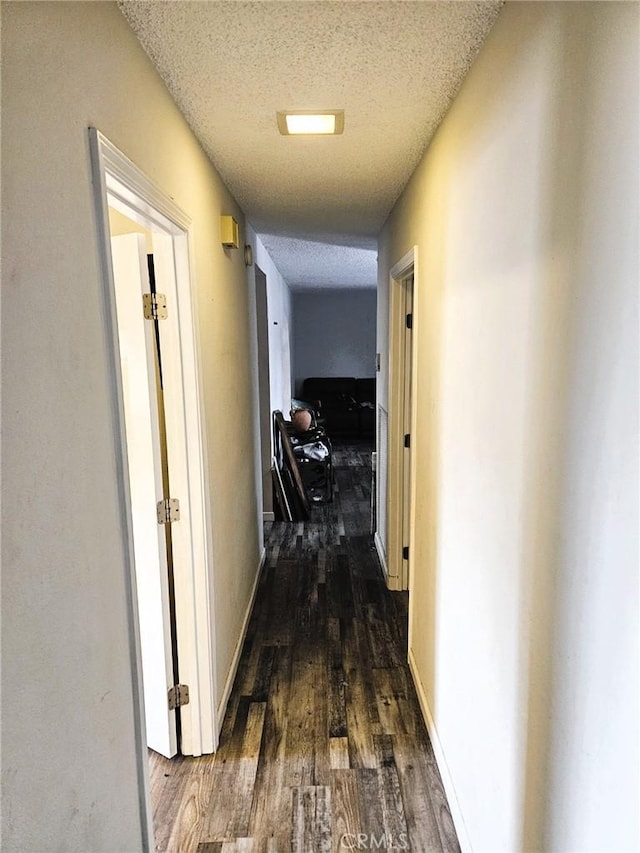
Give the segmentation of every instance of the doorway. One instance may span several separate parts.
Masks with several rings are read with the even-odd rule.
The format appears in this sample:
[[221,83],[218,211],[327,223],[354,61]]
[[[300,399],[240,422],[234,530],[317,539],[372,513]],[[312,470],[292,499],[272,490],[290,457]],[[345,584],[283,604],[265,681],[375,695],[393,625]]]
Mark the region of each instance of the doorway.
[[[123,372],[123,345],[119,332],[129,323],[140,328],[143,307],[142,290],[147,268],[147,243],[151,241],[157,292],[165,297],[168,318],[157,325],[162,358],[163,395],[166,420],[167,475],[172,497],[179,501],[179,518],[170,523],[175,583],[174,643],[177,649],[178,673],[173,673],[173,660],[165,655],[164,666],[168,681],[158,693],[157,716],[169,715],[168,704],[177,699],[166,688],[178,687],[177,702],[185,697],[184,687],[188,687],[189,702],[181,708],[181,752],[189,756],[215,752],[218,736],[215,702],[215,647],[212,621],[213,595],[207,473],[200,401],[199,370],[190,276],[189,218],[97,130],[89,129],[108,333],[112,343],[115,427],[121,439],[117,463],[120,470],[123,537],[128,544],[126,556],[130,583],[130,638],[133,662],[135,709],[139,729],[138,748],[141,790],[148,799],[147,732],[151,712],[146,709],[146,685],[143,678],[143,646],[151,640],[142,636],[149,597],[138,585],[138,574],[144,575],[136,555],[135,491],[141,486],[138,469],[142,464],[136,440],[144,442],[147,458],[146,477],[154,494],[150,512],[157,526],[157,503],[165,500],[160,452],[153,453],[153,441],[160,441],[155,386],[155,365],[152,369],[149,354],[154,349],[155,326],[142,327],[143,348],[138,330],[137,389],[147,383],[136,402],[142,413],[139,418],[149,423],[141,439],[127,412],[125,403],[132,372],[131,365]],[[147,538],[159,559],[153,578],[156,602],[162,602],[162,615],[156,614],[156,630],[161,629],[160,644],[171,649],[170,594],[162,577],[164,529],[148,527]],[[121,289],[116,282],[116,260],[111,246],[110,209],[135,224],[129,239],[129,269],[139,268],[129,286]],[[168,748],[173,749],[169,733]]]
[[274,521],[272,478],[271,469],[272,452],[271,433],[271,411],[269,341],[269,323],[267,278],[264,272],[256,265],[255,270],[258,363],[259,418],[260,422],[260,448],[263,502],[263,521]]
[[414,275],[412,270],[401,282],[402,292],[401,297],[404,301],[405,324],[402,329],[404,340],[402,368],[403,378],[401,414],[403,440],[402,445],[402,540],[403,546],[401,584],[401,589],[410,589],[410,581],[411,495],[411,454],[412,406],[413,402],[412,388],[413,318],[413,303]]
[[413,528],[413,469],[412,444],[414,425],[415,396],[413,363],[414,359],[415,313],[414,284],[416,269],[416,250],[413,249],[393,267],[390,274],[389,379],[390,412],[389,416],[387,517],[388,521],[388,579],[390,588],[396,590],[410,590],[412,567],[411,543]]

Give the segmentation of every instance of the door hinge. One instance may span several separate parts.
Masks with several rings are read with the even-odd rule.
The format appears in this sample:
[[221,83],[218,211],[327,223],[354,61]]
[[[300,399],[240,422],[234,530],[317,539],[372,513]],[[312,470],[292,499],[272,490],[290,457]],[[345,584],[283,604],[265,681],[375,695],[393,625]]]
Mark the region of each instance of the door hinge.
[[189,704],[189,689],[188,685],[179,684],[169,688],[168,693],[168,700],[169,710],[173,710],[178,707]]
[[157,514],[158,524],[169,524],[180,520],[180,507],[179,500],[175,499],[165,499],[157,502]]
[[404,437],[404,447],[406,448],[410,448],[411,442],[411,438],[410,434],[405,434]]
[[411,312],[406,315],[406,325],[407,329],[412,329],[413,320],[413,316]]
[[164,294],[156,293],[143,293],[143,313],[145,319],[155,320],[166,319],[168,316],[166,297]]
[[408,560],[409,558],[409,548],[408,546],[404,546],[402,550],[402,559],[404,560]]

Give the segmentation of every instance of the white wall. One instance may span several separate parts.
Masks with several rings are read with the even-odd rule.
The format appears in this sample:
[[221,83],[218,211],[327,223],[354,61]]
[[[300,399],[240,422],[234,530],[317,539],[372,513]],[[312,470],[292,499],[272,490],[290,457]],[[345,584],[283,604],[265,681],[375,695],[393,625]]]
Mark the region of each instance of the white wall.
[[375,289],[322,289],[317,292],[294,292],[293,297],[293,373],[298,394],[303,380],[308,377],[334,377],[341,376],[362,378],[375,376],[376,330],[376,304],[377,294]]
[[249,225],[247,229],[248,239],[253,248],[254,263],[265,273],[267,281],[267,307],[269,318],[269,359],[271,394],[271,410],[281,410],[288,417],[292,392],[291,347],[292,306],[291,293],[288,285],[273,262],[260,239]]
[[571,330],[567,356],[567,393],[563,403],[563,445],[565,450],[558,502],[559,530],[553,607],[557,627],[550,681],[553,704],[550,746],[555,759],[549,770],[548,822],[544,839],[549,849],[640,850],[638,775],[640,771],[638,660],[639,629],[638,620],[638,492],[639,268],[640,136],[639,131],[640,7],[629,4],[612,10],[587,8],[582,33],[584,43],[583,85],[576,95],[577,141],[582,148],[575,178],[580,207],[574,222],[576,254],[571,294]]
[[241,630],[260,556],[253,455],[255,424],[237,412],[255,412],[251,375],[249,301],[242,252],[225,252],[218,241],[220,213],[233,214],[244,230],[244,217],[200,147],[114,3],[3,3],[2,20],[3,468],[2,695],[3,852],[141,850],[145,839],[136,762],[131,653],[117,463],[118,441],[114,424],[114,366],[107,334],[90,171],[87,127],[96,126],[190,216],[211,496],[216,598],[214,610],[219,700]]
[[[416,464],[413,582],[411,594],[411,653],[419,688],[434,722],[433,732],[462,840],[477,850],[638,850],[638,332],[638,5],[630,3],[507,3],[429,149],[391,214],[381,236],[378,335],[387,340],[389,268],[416,244],[419,266],[414,315],[418,370],[415,399],[421,439],[414,443]],[[387,400],[385,356],[378,399]]]

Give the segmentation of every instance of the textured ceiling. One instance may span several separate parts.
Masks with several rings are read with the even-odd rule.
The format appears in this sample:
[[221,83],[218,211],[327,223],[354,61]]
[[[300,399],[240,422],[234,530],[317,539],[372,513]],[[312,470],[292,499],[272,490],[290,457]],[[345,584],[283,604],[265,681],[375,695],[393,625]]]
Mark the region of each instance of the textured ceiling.
[[377,250],[341,245],[319,241],[302,240],[295,237],[262,234],[261,238],[271,257],[278,260],[277,265],[280,272],[293,290],[316,288],[345,288],[350,287],[375,288],[377,283]]
[[[159,2],[155,0],[123,0],[119,5],[201,143],[268,248],[277,266],[292,286],[302,287],[318,279],[317,268],[299,253],[314,247],[314,257],[336,276],[323,284],[343,286],[360,281],[364,263],[373,261],[371,287],[375,284],[375,252],[375,237],[423,153],[501,7],[501,0],[477,2],[439,2],[403,0],[290,0],[219,0]],[[330,138],[281,137],[276,124],[277,110],[334,109],[345,109],[344,135]],[[327,253],[332,245],[341,261],[329,263]]]

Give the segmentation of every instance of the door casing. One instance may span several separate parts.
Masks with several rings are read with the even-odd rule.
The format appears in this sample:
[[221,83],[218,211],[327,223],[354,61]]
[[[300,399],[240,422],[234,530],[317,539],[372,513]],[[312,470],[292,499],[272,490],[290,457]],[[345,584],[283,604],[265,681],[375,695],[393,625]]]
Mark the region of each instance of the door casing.
[[116,458],[122,510],[121,528],[125,551],[136,743],[143,836],[147,849],[153,849],[153,845],[138,616],[122,384],[108,210],[110,205],[154,233],[154,254],[165,273],[157,285],[174,311],[174,321],[165,328],[162,356],[166,359],[167,387],[174,389],[172,401],[165,396],[172,489],[181,501],[181,521],[174,526],[174,566],[176,585],[176,618],[181,681],[189,685],[190,703],[182,708],[182,753],[195,756],[216,751],[219,731],[216,710],[215,634],[213,629],[214,595],[209,496],[196,319],[191,285],[189,232],[191,219],[98,130],[89,127],[89,136],[98,242],[103,281],[106,333],[112,354],[111,379],[113,394],[113,428],[121,449]]
[[269,332],[267,279],[265,273],[256,264],[255,271],[256,313],[257,327],[258,369],[258,388],[260,431],[260,448],[263,500],[263,521],[274,521],[271,468],[273,451],[272,446],[272,419],[270,389]]
[[[391,590],[410,590],[413,531],[415,527],[415,452],[406,453],[404,443],[408,423],[413,448],[417,439],[415,416],[416,408],[416,342],[418,330],[418,247],[414,247],[390,269],[389,304],[389,418],[388,451],[387,518],[388,529],[387,544],[388,585]],[[410,364],[407,364],[407,280],[413,276],[411,311],[412,317]],[[409,560],[403,560],[403,547],[409,547]],[[410,383],[405,382],[407,368],[410,373]],[[406,411],[410,402],[410,412]]]

